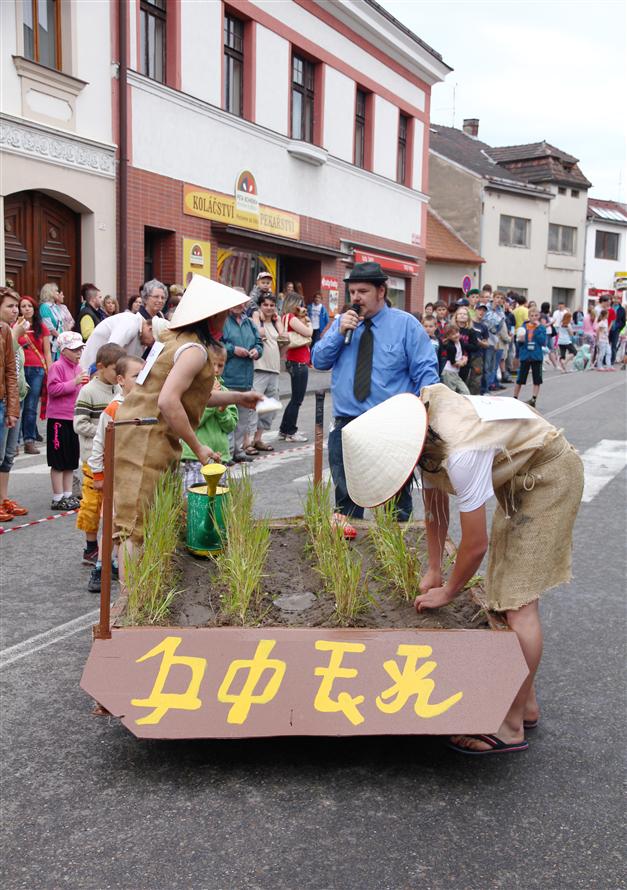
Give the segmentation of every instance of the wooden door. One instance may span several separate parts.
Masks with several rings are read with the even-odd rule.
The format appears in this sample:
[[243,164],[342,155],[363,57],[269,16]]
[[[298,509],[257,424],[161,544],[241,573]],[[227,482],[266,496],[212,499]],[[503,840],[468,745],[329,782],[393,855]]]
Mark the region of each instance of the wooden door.
[[80,272],[80,216],[61,203],[40,192],[24,191],[5,198],[5,259],[6,277],[13,280],[16,290],[20,293],[38,297],[42,285],[47,282],[55,282],[63,290],[69,310],[75,317],[78,310],[81,277]]

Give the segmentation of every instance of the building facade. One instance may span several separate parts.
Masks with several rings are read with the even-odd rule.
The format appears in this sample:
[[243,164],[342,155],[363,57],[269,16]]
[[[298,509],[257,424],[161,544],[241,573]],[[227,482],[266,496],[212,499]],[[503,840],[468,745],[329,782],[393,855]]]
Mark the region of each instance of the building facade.
[[627,205],[617,202],[589,198],[588,203],[586,238],[584,287],[585,297],[596,300],[600,296],[605,294],[609,295],[621,291],[625,295],[627,291]]
[[481,281],[501,290],[513,290],[537,301],[555,304],[561,299],[574,309],[582,303],[585,233],[586,193],[590,184],[579,170],[576,159],[545,143],[495,149],[478,139],[478,120],[467,120],[463,130],[432,124],[430,143],[430,187],[432,208],[486,261],[480,268]]
[[64,0],[6,0],[0,4],[1,65],[0,143],[0,197],[4,218],[0,256],[0,280],[10,279],[21,293],[37,296],[45,281],[56,281],[65,292],[71,311],[76,312],[81,281],[96,282],[104,292],[116,292],[116,162],[113,125],[111,5],[107,0],[75,3]]
[[427,252],[425,302],[441,300],[448,304],[464,296],[465,291],[478,287],[480,282],[479,268],[485,261],[430,207],[427,214]]
[[289,281],[301,283],[306,297],[321,289],[332,309],[344,299],[342,280],[353,261],[377,258],[391,276],[391,298],[396,305],[418,309],[424,292],[425,236],[430,87],[449,72],[440,57],[375,4],[361,0],[337,0],[331,3],[308,0],[265,0],[202,3],[155,0],[121,3],[122,27],[128,36],[127,70],[120,79],[128,111],[121,123],[120,141],[126,167],[127,205],[121,208],[120,289],[130,295],[148,277],[184,282],[194,270],[249,291],[260,269],[272,272],[278,291]]

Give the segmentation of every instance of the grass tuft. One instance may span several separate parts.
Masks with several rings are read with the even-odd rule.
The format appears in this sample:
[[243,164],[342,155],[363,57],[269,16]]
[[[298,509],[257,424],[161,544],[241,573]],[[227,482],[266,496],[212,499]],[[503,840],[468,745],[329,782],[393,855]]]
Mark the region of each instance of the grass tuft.
[[124,583],[128,592],[127,623],[131,625],[159,624],[167,616],[172,601],[176,594],[177,573],[173,562],[178,541],[182,508],[181,478],[177,471],[170,469],[160,477],[155,490],[154,500],[144,515],[144,544],[124,554]]
[[[394,502],[390,501],[374,510],[374,526],[370,532],[370,538],[381,580],[390,584],[395,592],[408,602],[412,602],[419,593],[419,584],[422,571],[422,563],[416,550],[408,545],[406,538],[408,526],[398,522]],[[418,544],[422,538],[422,533],[416,543]]]
[[322,578],[325,591],[333,595],[335,599],[335,612],[338,623],[343,625],[351,623],[357,616],[367,610],[372,601],[368,589],[368,577],[364,575],[362,558],[350,546],[343,534],[342,529],[333,525],[331,518],[333,513],[332,504],[332,487],[330,479],[327,483],[309,487],[304,508],[304,518],[309,540],[309,548],[314,555],[317,563],[316,569]]
[[243,625],[250,622],[261,605],[262,591],[261,587],[270,540],[269,524],[267,520],[255,519],[253,515],[254,494],[250,478],[245,471],[240,478],[231,478],[224,508],[225,534],[224,549],[214,557],[221,580],[227,589],[222,598],[222,610],[229,619],[238,621]]

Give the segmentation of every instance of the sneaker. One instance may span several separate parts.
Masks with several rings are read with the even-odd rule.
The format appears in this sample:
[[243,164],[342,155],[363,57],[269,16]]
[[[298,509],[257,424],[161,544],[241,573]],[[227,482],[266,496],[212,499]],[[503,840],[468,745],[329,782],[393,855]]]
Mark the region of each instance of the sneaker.
[[7,499],[0,504],[0,509],[4,512],[12,514],[14,516],[23,516],[28,514],[28,510],[22,506],[18,502]]
[[98,548],[97,547],[93,548],[85,548],[83,552],[82,562],[86,565],[95,565],[98,560]]
[[0,523],[3,523],[12,521],[14,517],[13,514],[3,509],[0,504]]
[[66,510],[75,510],[79,509],[80,505],[80,500],[72,495],[72,496],[64,499],[67,505]]
[[94,565],[91,571],[87,587],[88,592],[93,593],[101,593],[101,568]]
[[24,449],[24,453],[27,455],[37,455],[41,453],[39,449],[34,442],[25,442]]
[[58,499],[53,499],[51,502],[51,510],[58,512],[67,512],[70,508],[65,498],[63,496]]
[[308,438],[297,431],[296,433],[289,435],[283,434],[279,434],[279,438],[286,442],[307,442]]
[[537,406],[536,405],[536,397],[533,397],[527,401],[527,405],[528,404],[533,407]]

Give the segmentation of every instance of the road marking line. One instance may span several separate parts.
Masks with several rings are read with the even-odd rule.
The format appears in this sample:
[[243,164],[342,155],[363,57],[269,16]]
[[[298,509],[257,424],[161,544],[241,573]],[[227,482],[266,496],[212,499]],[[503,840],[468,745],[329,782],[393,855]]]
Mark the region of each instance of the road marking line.
[[567,411],[573,408],[583,404],[599,396],[616,388],[624,385],[624,380],[619,381],[590,393],[560,407],[544,415],[545,419],[551,418]]
[[22,642],[0,651],[0,669],[84,630],[91,626],[99,616],[99,610],[92,611],[43,633],[38,634]]
[[584,466],[584,489],[582,499],[582,503],[590,503],[596,496],[627,464],[627,442],[623,440],[607,440],[603,439],[581,455]]

